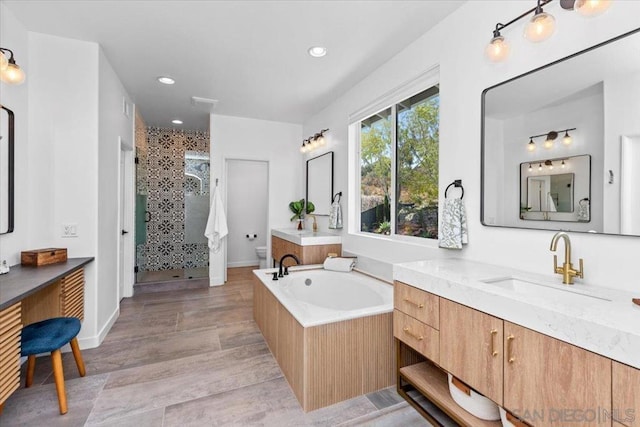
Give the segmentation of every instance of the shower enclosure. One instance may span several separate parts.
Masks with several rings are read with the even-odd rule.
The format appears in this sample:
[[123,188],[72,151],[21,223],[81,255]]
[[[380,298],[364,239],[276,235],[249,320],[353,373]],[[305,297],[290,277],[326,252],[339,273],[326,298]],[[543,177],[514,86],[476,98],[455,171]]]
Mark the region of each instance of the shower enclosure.
[[209,251],[204,232],[209,209],[210,183],[209,135],[205,132],[165,129],[148,127],[143,138],[136,136],[136,284],[147,284],[198,279],[208,284]]

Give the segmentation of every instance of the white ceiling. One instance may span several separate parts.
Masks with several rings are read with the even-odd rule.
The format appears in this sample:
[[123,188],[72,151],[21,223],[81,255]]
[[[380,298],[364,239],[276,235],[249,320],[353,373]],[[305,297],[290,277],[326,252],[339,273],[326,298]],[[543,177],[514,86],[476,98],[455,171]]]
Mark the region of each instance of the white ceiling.
[[[309,1],[305,0],[271,1],[196,1],[6,0],[6,4],[28,30],[99,43],[149,126],[171,127],[172,118],[182,118],[185,129],[208,129],[208,108],[191,106],[191,97],[195,96],[219,100],[214,111],[220,114],[296,123],[300,123],[324,107],[460,6],[464,1],[443,0],[403,1]],[[310,57],[306,50],[312,45],[322,45],[328,48],[327,57],[320,59]],[[155,78],[161,75],[169,75],[178,81],[174,86],[160,85]]]

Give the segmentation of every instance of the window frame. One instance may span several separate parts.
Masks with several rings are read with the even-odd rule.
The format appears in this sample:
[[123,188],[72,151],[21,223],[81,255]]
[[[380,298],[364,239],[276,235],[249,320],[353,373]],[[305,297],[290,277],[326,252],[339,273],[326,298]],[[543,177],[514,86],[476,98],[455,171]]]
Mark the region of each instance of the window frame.
[[[438,238],[429,238],[397,234],[397,177],[398,173],[397,154],[397,104],[435,86],[440,89],[439,77],[439,67],[435,66],[408,82],[349,116],[349,146],[353,149],[349,150],[352,157],[350,176],[351,188],[349,200],[349,212],[353,212],[348,222],[348,234],[382,240],[406,242],[418,244],[422,246],[438,247]],[[392,140],[390,153],[392,170],[390,186],[391,190],[389,199],[391,231],[389,235],[361,231],[361,122],[374,115],[387,109],[391,109],[391,136]],[[438,210],[438,226],[440,226],[441,219],[441,206]],[[438,162],[438,176],[440,179],[440,162]],[[438,199],[442,198],[439,190]],[[439,114],[438,123],[441,123]],[[441,90],[437,93],[441,95]]]

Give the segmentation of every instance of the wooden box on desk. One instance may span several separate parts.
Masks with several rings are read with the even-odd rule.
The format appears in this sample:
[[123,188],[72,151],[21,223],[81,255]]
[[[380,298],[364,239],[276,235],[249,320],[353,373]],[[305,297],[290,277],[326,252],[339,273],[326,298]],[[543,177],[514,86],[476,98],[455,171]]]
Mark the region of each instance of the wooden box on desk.
[[21,264],[24,266],[40,266],[65,262],[67,261],[67,248],[43,248],[45,249],[40,249],[25,251],[21,251]]

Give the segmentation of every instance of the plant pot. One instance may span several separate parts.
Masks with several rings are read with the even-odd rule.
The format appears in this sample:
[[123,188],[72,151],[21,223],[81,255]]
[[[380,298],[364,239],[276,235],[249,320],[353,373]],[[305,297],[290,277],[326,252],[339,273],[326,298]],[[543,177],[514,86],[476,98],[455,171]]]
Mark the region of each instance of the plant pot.
[[299,217],[298,222],[297,229],[299,230],[303,230],[304,228],[304,219],[300,218]]

